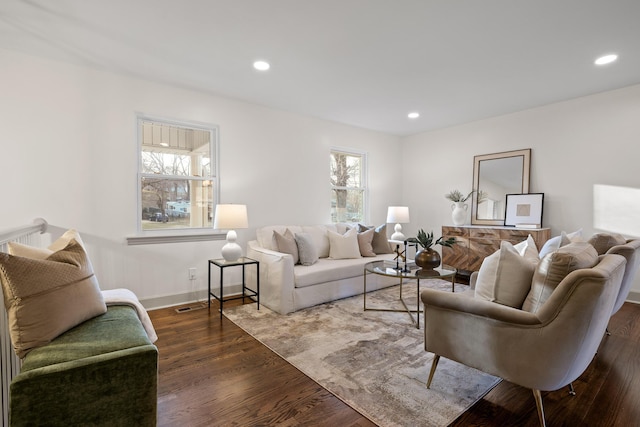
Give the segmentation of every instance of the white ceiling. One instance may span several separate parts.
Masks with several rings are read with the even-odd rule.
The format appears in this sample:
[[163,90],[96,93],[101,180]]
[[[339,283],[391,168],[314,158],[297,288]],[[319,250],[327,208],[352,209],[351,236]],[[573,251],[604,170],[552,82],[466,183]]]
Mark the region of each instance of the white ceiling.
[[[162,82],[397,135],[406,135],[463,123],[640,83],[640,0],[176,0],[0,0],[0,47],[97,67]],[[621,56],[615,64],[603,67],[593,66],[594,58],[613,51]],[[270,72],[256,72],[250,65],[258,58],[272,63]],[[422,117],[412,121],[406,117],[410,111],[419,111]]]

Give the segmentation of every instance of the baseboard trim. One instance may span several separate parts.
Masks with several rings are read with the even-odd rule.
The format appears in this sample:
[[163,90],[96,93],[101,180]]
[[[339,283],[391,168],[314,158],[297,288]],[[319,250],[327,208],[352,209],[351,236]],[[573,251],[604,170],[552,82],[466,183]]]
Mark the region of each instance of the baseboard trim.
[[[152,310],[184,304],[203,302],[207,301],[207,289],[192,292],[141,299],[140,301],[146,310]],[[224,286],[224,297],[231,296],[240,295],[242,291],[242,284],[236,284],[238,285]],[[212,289],[212,292],[219,293],[219,289],[216,290]]]
[[628,302],[636,304],[640,304],[640,292],[632,292],[634,291],[630,292],[627,298],[626,302]]

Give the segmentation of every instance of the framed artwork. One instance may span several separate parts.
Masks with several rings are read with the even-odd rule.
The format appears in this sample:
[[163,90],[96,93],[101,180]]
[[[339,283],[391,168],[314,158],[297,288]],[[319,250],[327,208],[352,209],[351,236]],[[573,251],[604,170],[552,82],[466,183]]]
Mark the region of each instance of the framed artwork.
[[504,225],[509,226],[529,228],[542,228],[543,203],[544,193],[533,193],[531,194],[506,194],[506,212]]

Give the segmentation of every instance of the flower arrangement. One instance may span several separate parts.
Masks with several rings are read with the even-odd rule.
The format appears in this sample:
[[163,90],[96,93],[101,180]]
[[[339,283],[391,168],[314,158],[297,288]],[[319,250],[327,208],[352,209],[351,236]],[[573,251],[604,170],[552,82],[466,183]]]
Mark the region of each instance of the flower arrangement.
[[460,191],[456,189],[456,190],[451,191],[447,194],[444,197],[454,202],[464,202],[468,200],[474,192],[476,190],[473,190],[465,196]]
[[413,237],[406,240],[410,243],[418,244],[425,250],[429,250],[435,244],[439,244],[443,246],[450,247],[457,243],[455,237],[450,237],[445,240],[442,235],[434,243],[433,238],[434,238],[433,231],[427,233],[422,229],[420,229],[417,234],[417,237]]
[[[466,202],[476,190],[473,190],[465,196],[457,189],[452,191],[445,195],[445,199],[446,198],[454,202]],[[488,194],[484,191],[479,191],[477,194],[477,202],[482,203],[486,198]]]

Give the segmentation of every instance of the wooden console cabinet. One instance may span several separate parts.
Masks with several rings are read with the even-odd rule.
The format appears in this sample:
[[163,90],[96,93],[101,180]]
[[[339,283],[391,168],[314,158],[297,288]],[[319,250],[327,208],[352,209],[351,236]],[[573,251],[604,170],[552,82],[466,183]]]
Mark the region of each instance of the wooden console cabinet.
[[483,260],[500,248],[500,241],[505,240],[515,244],[527,239],[528,235],[532,236],[539,250],[550,237],[550,228],[534,229],[527,229],[508,227],[466,226],[442,226],[442,233],[443,238],[456,237],[457,244],[452,247],[442,247],[442,263],[456,268],[463,274],[479,270]]

